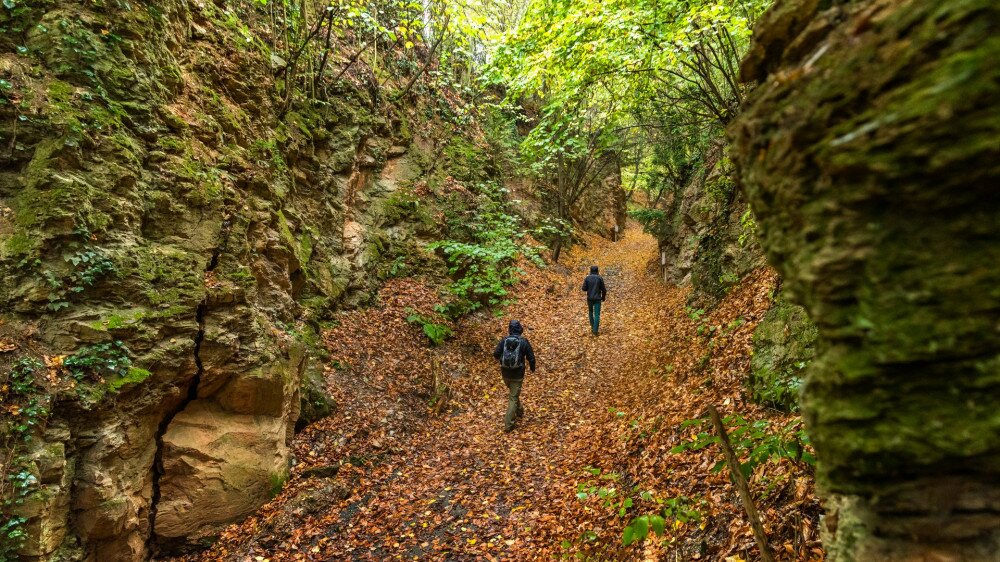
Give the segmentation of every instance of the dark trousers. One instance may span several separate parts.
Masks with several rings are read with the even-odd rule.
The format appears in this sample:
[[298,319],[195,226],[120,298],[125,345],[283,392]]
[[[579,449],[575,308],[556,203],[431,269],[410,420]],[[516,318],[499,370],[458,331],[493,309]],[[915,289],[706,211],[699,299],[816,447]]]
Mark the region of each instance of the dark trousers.
[[513,426],[515,418],[523,416],[523,408],[520,400],[520,396],[523,380],[511,379],[504,377],[503,380],[509,391],[507,411],[504,420],[505,428],[509,428]]
[[602,301],[592,301],[588,300],[588,310],[589,320],[592,331],[595,335],[599,333],[600,316]]

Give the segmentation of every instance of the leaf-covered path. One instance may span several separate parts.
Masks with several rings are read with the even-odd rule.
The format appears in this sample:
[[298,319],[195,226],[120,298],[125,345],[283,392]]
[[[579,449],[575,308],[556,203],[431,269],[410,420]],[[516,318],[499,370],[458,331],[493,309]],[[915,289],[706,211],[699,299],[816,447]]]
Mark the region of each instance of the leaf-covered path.
[[[707,322],[729,323],[712,344],[697,334],[698,324],[685,310],[685,291],[659,283],[650,264],[657,254],[655,241],[632,227],[618,243],[595,238],[566,255],[561,266],[531,271],[517,289],[518,300],[503,318],[473,318],[457,328],[457,340],[433,352],[404,318],[409,307],[430,308],[434,293],[420,285],[401,281],[385,288],[381,306],[344,315],[340,326],[326,335],[335,368],[327,370],[332,390],[340,396],[336,414],[307,428],[296,439],[297,468],[280,496],[245,523],[228,531],[204,559],[268,560],[547,560],[578,552],[597,559],[659,559],[667,554],[693,558],[747,552],[752,542],[728,482],[708,470],[715,458],[706,454],[675,455],[668,452],[683,436],[677,424],[701,413],[708,402],[737,406],[739,381],[747,362],[750,332],[765,309],[774,278],[763,270],[733,292]],[[511,434],[501,431],[507,393],[490,352],[511,317],[521,319],[538,358],[538,373],[527,375],[522,397],[527,414]],[[659,509],[654,500],[683,497],[700,521],[673,521],[666,540],[621,548],[621,530],[632,517]],[[590,337],[584,297],[578,287],[588,264],[600,264],[609,288],[600,337]],[[432,364],[451,388],[452,399],[443,413],[429,416],[426,404],[433,385]],[[813,522],[800,519],[791,534],[804,538],[789,558],[808,557]],[[811,501],[811,486],[789,475],[786,488],[796,502]],[[577,496],[580,487],[615,490],[609,498]],[[764,509],[773,529],[784,523],[781,512]]]

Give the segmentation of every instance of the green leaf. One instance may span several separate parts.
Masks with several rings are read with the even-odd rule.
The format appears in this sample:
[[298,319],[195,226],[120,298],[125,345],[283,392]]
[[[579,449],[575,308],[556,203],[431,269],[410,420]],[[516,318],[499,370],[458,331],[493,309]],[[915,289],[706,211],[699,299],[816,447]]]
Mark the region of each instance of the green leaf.
[[624,546],[628,546],[633,543],[634,537],[634,531],[632,526],[626,526],[624,530],[623,529],[622,543]]
[[649,528],[649,520],[648,516],[640,516],[635,519],[632,524],[634,528],[634,535],[637,540],[644,540],[648,534]]
[[664,536],[665,526],[665,522],[664,518],[658,515],[653,515],[649,517],[650,525],[655,533],[660,536]]

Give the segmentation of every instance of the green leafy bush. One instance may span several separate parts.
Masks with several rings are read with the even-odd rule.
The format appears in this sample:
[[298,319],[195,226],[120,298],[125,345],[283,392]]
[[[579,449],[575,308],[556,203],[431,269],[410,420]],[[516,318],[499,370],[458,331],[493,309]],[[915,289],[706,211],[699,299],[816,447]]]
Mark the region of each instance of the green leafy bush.
[[[784,459],[800,464],[811,466],[815,464],[810,441],[800,418],[794,419],[781,426],[774,426],[770,420],[751,421],[735,414],[722,419],[736,455],[748,459],[741,463],[740,469],[748,479],[756,467],[768,462],[777,462]],[[691,450],[698,450],[721,441],[717,435],[701,430],[694,438],[670,449],[673,454]],[[710,426],[710,421],[704,418],[683,421],[681,427],[695,427]],[[710,469],[714,473],[721,471],[726,465],[726,461],[721,459]]]
[[629,211],[628,214],[642,225],[644,230],[648,233],[659,238],[664,238],[670,230],[668,222],[668,215],[664,210],[641,207]]
[[505,189],[488,183],[479,187],[481,193],[474,217],[464,217],[465,223],[459,228],[451,228],[452,231],[464,230],[470,234],[471,241],[443,240],[429,244],[428,249],[440,252],[449,266],[449,273],[454,280],[447,289],[456,299],[440,310],[448,316],[454,318],[481,308],[509,304],[508,288],[517,282],[522,271],[514,264],[521,255],[538,260],[537,251],[522,243],[523,234],[519,218],[506,212]]
[[412,324],[419,324],[425,334],[434,346],[442,345],[445,340],[453,335],[453,330],[447,325],[434,322],[434,319],[426,317],[409,309],[410,314],[406,317],[406,321]]
[[569,238],[573,233],[573,229],[572,224],[563,219],[552,217],[544,217],[535,228],[531,230],[531,234],[538,240],[551,246],[556,240]]

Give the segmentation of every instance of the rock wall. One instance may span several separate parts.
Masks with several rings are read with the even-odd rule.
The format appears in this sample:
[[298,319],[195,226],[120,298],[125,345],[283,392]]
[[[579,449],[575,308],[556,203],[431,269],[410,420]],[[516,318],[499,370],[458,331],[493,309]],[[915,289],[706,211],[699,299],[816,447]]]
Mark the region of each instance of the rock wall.
[[688,302],[695,308],[712,308],[723,298],[727,291],[753,270],[765,264],[764,256],[755,236],[753,219],[747,215],[748,205],[732,179],[732,166],[725,154],[725,144],[720,141],[708,148],[702,167],[686,184],[666,193],[656,207],[666,214],[648,226],[660,241],[660,251],[666,255],[665,278],[668,282],[693,288]]
[[411,246],[413,236],[439,229],[427,207],[417,216],[410,189],[418,178],[480,178],[491,174],[481,140],[454,125],[444,136],[433,122],[419,121],[427,108],[386,104],[371,81],[339,82],[320,103],[295,103],[286,111],[275,80],[274,60],[240,24],[253,16],[253,2],[167,1],[153,4],[36,2],[2,12],[0,135],[4,160],[0,175],[0,336],[15,347],[0,354],[45,358],[35,377],[53,397],[20,462],[41,486],[16,512],[27,518],[28,541],[20,553],[26,559],[134,560],[196,547],[224,525],[244,517],[280,489],[290,462],[287,444],[301,411],[313,417],[328,409],[312,352],[316,321],[335,306],[359,304],[372,298],[385,262]]
[[800,394],[805,369],[815,356],[815,341],[818,331],[802,307],[787,301],[779,292],[771,307],[754,330],[753,337],[753,349],[747,386],[754,401],[787,411],[798,410]]
[[616,234],[615,227],[620,232],[624,230],[627,219],[626,193],[622,186],[620,166],[615,162],[607,166],[607,171],[603,178],[593,186],[582,194],[580,199],[571,212],[574,223],[587,232],[596,233],[607,238],[614,238]]
[[991,560],[1000,552],[1000,298],[1000,201],[995,194],[1000,181],[1000,120],[994,106],[1000,93],[1000,6],[987,0],[940,2],[928,0],[843,1],[780,0],[756,29],[753,48],[743,67],[744,78],[761,82],[731,132],[742,184],[758,218],[764,247],[791,295],[819,326],[818,356],[808,370],[803,406],[819,459],[818,482],[826,498],[825,541],[830,560]]

